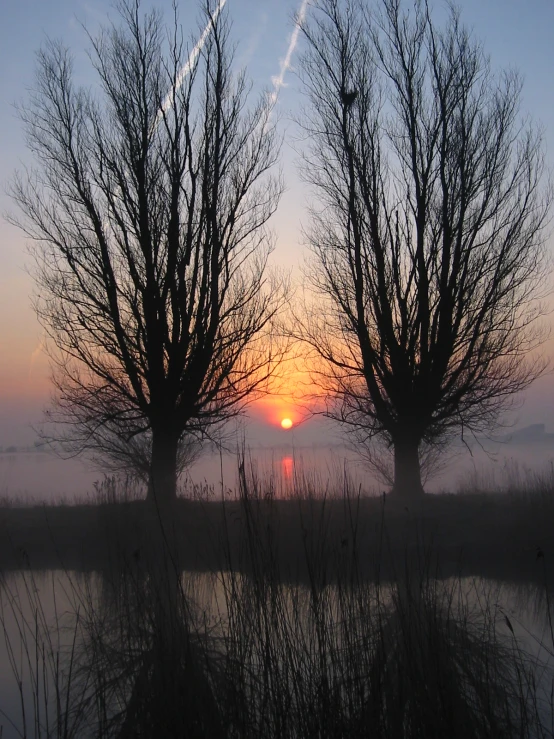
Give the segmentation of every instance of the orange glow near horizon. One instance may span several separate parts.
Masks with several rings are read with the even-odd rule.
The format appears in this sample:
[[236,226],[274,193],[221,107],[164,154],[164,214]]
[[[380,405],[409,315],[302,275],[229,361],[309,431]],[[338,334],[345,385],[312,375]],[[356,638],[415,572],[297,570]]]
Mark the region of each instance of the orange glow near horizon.
[[271,386],[266,394],[256,399],[250,408],[250,412],[253,417],[274,427],[287,431],[301,425],[310,417],[312,412],[319,407],[315,396],[317,388],[311,383],[309,373],[289,365],[280,376],[274,379]]
[[[302,422],[307,415],[300,404],[290,397],[284,397],[275,395],[267,396],[253,404],[251,408],[251,414],[266,423],[284,430],[288,430]],[[290,426],[285,422],[286,421],[290,422]]]

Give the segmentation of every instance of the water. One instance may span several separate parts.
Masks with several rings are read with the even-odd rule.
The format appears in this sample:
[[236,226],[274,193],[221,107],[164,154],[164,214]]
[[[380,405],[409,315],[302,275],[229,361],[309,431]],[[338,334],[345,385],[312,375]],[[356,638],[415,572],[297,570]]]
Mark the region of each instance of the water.
[[[75,615],[101,606],[102,578],[99,574],[86,577],[78,573],[57,570],[45,573],[31,572],[11,574],[0,588],[1,623],[0,634],[0,712],[0,724],[3,728],[2,739],[20,736],[23,729],[21,697],[26,707],[27,736],[39,735],[33,724],[35,698],[43,702],[44,691],[50,693],[46,703],[52,707],[54,672],[70,655],[75,636]],[[372,494],[383,488],[367,471],[351,451],[343,447],[282,447],[252,449],[247,456],[247,464],[253,475],[282,496],[293,495],[298,487],[305,491],[307,480],[316,494],[332,494],[348,479],[353,487]],[[509,641],[515,634],[519,648],[530,654],[546,694],[552,681],[552,629],[544,591],[539,588],[467,579],[462,586],[473,608],[480,607],[479,594],[486,593],[486,602],[493,605],[499,631]],[[38,452],[0,454],[0,497],[39,502],[55,502],[64,497],[71,502],[95,495],[94,483],[102,478],[98,471],[77,460],[64,460]],[[549,467],[549,455],[538,449],[523,451],[512,446],[510,453],[491,462],[485,455],[456,460],[442,477],[438,477],[428,489],[437,490],[472,486],[479,477],[491,486],[507,480],[514,484],[525,483],[526,465]],[[231,454],[206,454],[191,468],[182,484],[189,493],[196,488],[217,496],[222,491],[237,490],[238,458]],[[199,611],[214,623],[226,613],[222,574],[212,576],[197,574],[186,579]],[[43,634],[45,649],[35,650],[37,632]],[[33,683],[33,674],[41,679]],[[41,721],[47,720],[43,711]]]
[[[103,475],[99,469],[80,459],[62,459],[52,454],[32,452],[0,453],[0,498],[23,502],[54,503],[62,501],[73,502],[95,497],[95,484],[103,480]],[[327,488],[334,488],[341,485],[346,474],[354,485],[370,492],[379,487],[375,478],[369,478],[360,461],[352,451],[342,447],[287,447],[258,448],[247,451],[247,468],[255,470],[260,479],[270,480],[273,486],[284,494],[294,493],[295,481],[302,483],[307,475],[323,492]],[[238,456],[231,453],[205,453],[181,478],[181,490],[190,492],[194,487],[208,488],[219,495],[222,491],[235,491],[238,486]]]
[[65,499],[71,502],[76,498],[82,498],[92,491],[94,482],[101,477],[98,472],[78,459],[64,460],[54,455],[40,452],[18,452],[14,453],[2,452],[0,456],[0,497],[23,502],[56,502]]
[[[74,662],[73,686],[78,687],[77,664],[82,635],[80,630],[91,613],[102,614],[101,621],[105,629],[113,603],[107,598],[101,574],[85,575],[59,570],[45,573],[31,572],[15,573],[3,578],[0,591],[0,679],[0,737],[10,739],[23,735],[24,726],[28,737],[39,736],[39,723],[43,729],[47,721],[45,705],[52,711],[55,705],[54,674],[64,666]],[[492,618],[505,644],[513,643],[514,653],[528,653],[541,684],[538,694],[548,702],[549,689],[554,673],[552,634],[543,594],[535,587],[519,587],[473,578],[460,581],[445,582],[446,589],[462,598],[465,611],[476,622]],[[232,576],[228,573],[205,574],[183,573],[184,589],[194,606],[199,622],[213,631],[215,625],[227,619],[225,587],[229,588]],[[299,609],[308,619],[312,594],[308,587],[285,586],[290,592],[284,601],[290,610],[300,600],[306,601]],[[340,611],[334,586],[326,586],[326,596],[334,611]],[[127,599],[125,613],[134,609]],[[385,586],[382,596],[385,600],[389,597]],[[21,707],[25,705],[25,720]]]
[[[312,481],[322,493],[340,491],[347,476],[352,488],[367,494],[377,494],[386,487],[350,448],[342,446],[288,446],[255,447],[247,451],[247,466],[255,469],[260,479],[270,479],[274,489],[285,495],[294,493],[296,487],[302,487],[305,480]],[[54,455],[34,452],[0,453],[0,498],[26,502],[54,503],[64,500],[70,502],[95,498],[95,484],[104,479],[101,470],[85,460],[77,459],[64,460]],[[542,445],[496,445],[492,458],[476,447],[472,457],[464,448],[448,459],[448,464],[426,483],[426,491],[431,492],[470,490],[480,486],[491,490],[526,484],[534,474],[547,474],[552,477],[554,450]],[[211,489],[214,494],[237,490],[238,458],[236,454],[206,452],[181,478],[181,489],[190,492],[193,487]]]

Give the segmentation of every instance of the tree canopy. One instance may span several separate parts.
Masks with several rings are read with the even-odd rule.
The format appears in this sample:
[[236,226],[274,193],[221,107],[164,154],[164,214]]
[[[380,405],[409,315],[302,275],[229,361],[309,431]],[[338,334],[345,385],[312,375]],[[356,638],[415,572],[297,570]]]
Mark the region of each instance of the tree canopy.
[[61,43],[50,42],[39,52],[36,85],[21,115],[37,168],[16,177],[12,193],[23,215],[17,221],[34,242],[37,313],[57,352],[54,378],[56,393],[51,419],[62,424],[61,441],[69,451],[92,450],[123,466],[132,463],[149,472],[150,491],[161,500],[174,498],[179,461],[218,426],[238,412],[271,375],[279,356],[269,328],[285,297],[284,280],[267,269],[273,242],[266,226],[278,203],[282,188],[280,177],[269,174],[278,159],[279,144],[266,95],[250,106],[247,76],[232,71],[228,17],[209,0],[202,6],[205,24],[201,47],[188,43],[175,11],[174,23],[166,29],[159,12],[142,13],[139,1],[125,0],[118,5],[119,19],[90,41],[96,88],[83,88],[75,82],[71,53]]
[[521,80],[514,71],[495,74],[483,49],[451,7],[444,25],[434,20],[426,3],[385,0],[371,4],[362,0],[319,0],[302,28],[306,45],[300,73],[308,103],[302,123],[307,139],[302,171],[315,196],[306,237],[313,256],[307,273],[314,297],[311,311],[300,318],[302,336],[318,358],[317,379],[329,395],[328,414],[344,423],[364,445],[378,437],[394,450],[394,491],[406,496],[421,494],[420,455],[462,433],[481,433],[494,425],[516,396],[544,371],[545,363],[532,354],[542,341],[540,296],[547,268],[545,242],[551,194],[545,179],[541,132],[519,114]]

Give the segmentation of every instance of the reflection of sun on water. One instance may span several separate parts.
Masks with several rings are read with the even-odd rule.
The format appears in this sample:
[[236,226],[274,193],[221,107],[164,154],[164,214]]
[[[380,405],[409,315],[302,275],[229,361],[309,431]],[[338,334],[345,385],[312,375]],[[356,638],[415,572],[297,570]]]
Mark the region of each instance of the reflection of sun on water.
[[293,456],[284,456],[281,460],[281,471],[283,480],[287,481],[292,481],[294,464]]
[[286,417],[282,419],[281,423],[281,427],[286,430],[289,430],[293,425],[293,423],[291,419],[287,417]]

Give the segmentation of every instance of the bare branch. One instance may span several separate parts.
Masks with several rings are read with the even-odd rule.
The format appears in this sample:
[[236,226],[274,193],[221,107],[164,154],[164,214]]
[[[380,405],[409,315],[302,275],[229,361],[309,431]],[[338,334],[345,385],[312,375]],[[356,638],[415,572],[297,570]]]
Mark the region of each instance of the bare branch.
[[56,400],[50,418],[65,425],[61,436],[68,450],[94,450],[118,462],[127,455],[143,461],[150,448],[152,485],[174,496],[177,452],[183,444],[190,449],[244,407],[274,371],[282,350],[271,337],[271,324],[285,299],[286,279],[268,273],[267,261],[273,245],[266,225],[277,207],[282,189],[281,179],[270,174],[279,154],[279,140],[264,100],[249,108],[245,75],[233,76],[226,13],[215,13],[210,0],[204,3],[204,17],[212,27],[185,78],[181,72],[190,56],[177,17],[166,37],[159,13],[141,14],[139,3],[123,1],[118,7],[122,23],[108,27],[91,42],[91,59],[100,85],[98,94],[74,86],[70,53],[59,43],[48,43],[39,54],[36,89],[21,114],[38,169],[15,178],[12,193],[24,217],[17,221],[34,242],[37,312],[56,349]]
[[444,28],[435,23],[425,3],[381,0],[375,13],[363,0],[320,0],[303,30],[307,45],[301,74],[309,106],[302,124],[311,141],[304,155],[303,174],[318,196],[307,237],[314,258],[306,271],[314,292],[313,311],[302,320],[302,336],[319,357],[318,378],[331,398],[327,412],[367,439],[380,434],[395,450],[396,491],[422,492],[417,451],[445,442],[461,430],[477,434],[491,428],[523,389],[544,371],[546,364],[534,354],[546,335],[538,319],[544,311],[539,300],[549,266],[544,247],[552,192],[545,184],[542,139],[535,127],[520,120],[518,102],[522,83],[514,72],[494,77],[487,57],[452,9]]

